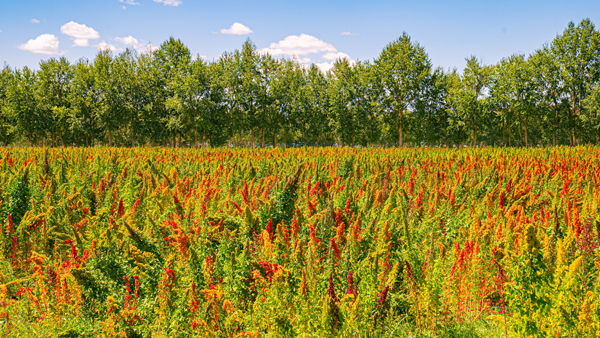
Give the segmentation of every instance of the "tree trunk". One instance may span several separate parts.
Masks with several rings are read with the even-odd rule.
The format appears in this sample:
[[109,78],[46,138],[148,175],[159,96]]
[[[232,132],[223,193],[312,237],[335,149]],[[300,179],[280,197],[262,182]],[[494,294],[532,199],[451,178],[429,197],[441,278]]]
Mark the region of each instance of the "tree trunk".
[[108,147],[112,147],[112,133],[109,129],[108,134],[109,141],[108,143]]
[[255,128],[251,128],[251,147],[253,150],[255,146],[254,131]]
[[132,148],[135,147],[135,134],[133,128],[131,128],[131,134],[130,132],[131,138],[131,146]]
[[262,131],[262,148],[266,147],[265,146],[265,129],[263,126]]
[[400,110],[399,115],[399,121],[398,128],[399,136],[398,145],[399,147],[403,147],[403,129],[402,125],[403,119],[403,112],[404,111]]
[[525,147],[528,147],[528,134],[527,121],[525,118],[524,129],[524,135],[525,143]]
[[555,117],[553,127],[553,145],[555,148],[556,144],[556,136],[558,121],[558,110],[556,107],[556,103],[555,106]]
[[273,147],[276,147],[277,145],[277,135],[278,134],[274,133],[274,140]]

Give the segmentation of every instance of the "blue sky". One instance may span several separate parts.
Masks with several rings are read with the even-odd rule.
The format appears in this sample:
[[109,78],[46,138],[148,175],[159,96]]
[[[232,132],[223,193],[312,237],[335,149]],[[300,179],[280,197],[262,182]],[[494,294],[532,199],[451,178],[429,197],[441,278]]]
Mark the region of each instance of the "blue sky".
[[111,48],[116,52],[128,47],[143,51],[157,47],[170,36],[181,39],[193,53],[211,60],[226,51],[237,50],[248,37],[260,48],[282,57],[295,55],[300,62],[317,64],[326,69],[336,57],[344,56],[354,60],[371,60],[377,57],[385,45],[405,32],[424,46],[435,66],[463,69],[467,56],[475,55],[490,65],[516,52],[530,53],[552,39],[566,28],[569,21],[579,22],[582,18],[590,18],[596,25],[600,25],[600,1],[581,0],[561,1],[356,1],[352,0],[340,1],[251,1],[145,0],[109,0],[65,1],[1,0],[0,5],[0,62],[15,67],[27,66],[36,68],[41,60],[64,54],[72,62],[82,57],[93,59],[99,48]]

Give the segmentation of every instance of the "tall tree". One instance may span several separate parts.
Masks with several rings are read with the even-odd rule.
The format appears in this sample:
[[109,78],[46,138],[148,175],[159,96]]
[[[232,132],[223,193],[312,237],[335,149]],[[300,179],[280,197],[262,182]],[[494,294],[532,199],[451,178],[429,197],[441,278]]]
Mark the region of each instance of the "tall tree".
[[467,64],[463,72],[461,81],[462,85],[459,97],[459,112],[464,123],[467,129],[471,131],[471,140],[473,146],[477,145],[478,132],[482,130],[486,123],[489,115],[487,96],[494,71],[494,66],[485,66],[474,56],[471,57],[466,59]]
[[564,93],[564,83],[561,79],[560,70],[560,66],[557,59],[548,45],[544,45],[541,49],[537,50],[530,56],[529,61],[536,75],[537,87],[541,100],[538,109],[542,115],[542,123],[544,134],[551,133],[552,145],[555,146],[560,142],[564,130],[563,125],[569,110],[568,100]]
[[582,106],[584,101],[590,94],[593,87],[600,80],[600,33],[589,19],[584,19],[577,26],[571,21],[565,31],[554,39],[551,46],[554,56],[558,62],[561,80],[564,82],[565,91],[569,98],[571,107],[568,119],[570,131],[570,144],[573,145],[577,144],[580,137]]
[[586,109],[586,113],[584,116],[583,122],[588,132],[589,140],[594,142],[599,145],[600,141],[600,83],[593,88],[593,89],[589,96],[584,100],[584,106]]
[[410,38],[407,34],[403,33],[401,37],[386,46],[375,61],[383,87],[383,97],[382,104],[386,120],[390,127],[392,134],[396,136],[398,146],[403,146],[405,125],[406,121],[405,116],[410,109],[414,109],[415,105],[422,95],[421,91],[431,74],[431,62],[424,48]]
[[505,127],[507,134],[509,147],[511,144],[511,126],[516,125],[522,136],[522,144],[529,147],[529,136],[532,122],[537,118],[537,106],[541,99],[537,84],[536,74],[533,63],[527,60],[523,54],[517,54],[501,60],[498,66],[494,82],[491,88],[491,96],[494,102],[499,102],[502,121],[503,135]]
[[46,128],[37,105],[35,89],[34,88],[36,81],[36,72],[25,66],[22,70],[16,70],[12,79],[7,87],[6,94],[7,103],[5,107],[6,116],[12,121],[14,121],[16,127],[19,132],[26,137],[31,145],[37,143],[38,136],[42,134]]
[[381,113],[381,107],[379,99],[381,88],[377,72],[371,63],[358,61],[353,68],[354,76],[351,84],[354,88],[354,100],[353,107],[355,111],[354,115],[359,125],[357,143],[365,146],[371,144],[379,142],[382,136]]
[[71,88],[68,98],[70,108],[68,116],[68,124],[71,131],[75,138],[74,141],[80,144],[84,144],[90,146],[100,130],[98,123],[98,115],[101,104],[97,89],[95,85],[96,81],[94,71],[92,65],[86,60],[80,60],[74,68],[74,74]]
[[[436,68],[432,73],[431,77],[426,85],[423,89],[423,94],[422,98],[415,107],[415,114],[416,120],[413,126],[413,132],[418,140],[420,140],[430,145],[437,144],[443,144],[447,147],[452,139],[450,129],[450,109],[449,92],[451,85],[451,77],[440,68]],[[461,80],[457,77],[459,85]]]
[[[45,131],[49,131],[53,147],[57,144],[58,140],[64,145],[65,143],[64,139],[69,133],[68,115],[69,111],[69,102],[68,98],[72,79],[73,81],[73,69],[69,62],[64,56],[59,59],[52,58],[46,61],[40,62],[40,69],[37,75],[37,79],[35,83],[36,101],[45,125]],[[43,138],[45,133],[42,133],[41,137]]]
[[296,97],[296,102],[291,113],[290,122],[293,128],[297,131],[300,142],[304,144],[323,145],[331,142],[332,138],[332,134],[329,125],[329,90],[328,79],[325,75],[318,67],[313,64],[308,69],[304,71],[303,82]]
[[353,84],[356,82],[355,78],[356,74],[348,60],[344,58],[336,61],[330,71],[330,82],[329,99],[331,104],[330,109],[330,118],[338,139],[342,145],[354,145],[360,128],[359,124],[356,117],[355,101],[356,97],[356,88]]
[[289,141],[293,138],[290,131],[290,123],[300,90],[302,83],[303,73],[297,63],[291,60],[281,60],[277,65],[277,76],[273,77],[270,84],[271,89],[274,100],[273,103],[273,108],[269,123],[273,131],[273,145],[277,147],[278,141],[278,135],[283,132],[285,141]]
[[103,138],[107,139],[109,148],[113,145],[113,137],[117,132],[120,127],[121,120],[124,113],[123,104],[120,100],[122,96],[120,92],[119,83],[122,79],[123,73],[121,75],[110,50],[104,50],[99,52],[93,62],[93,68],[95,81],[94,86],[97,91],[98,99],[100,102],[97,115],[99,127],[103,132],[104,136]]
[[[163,105],[169,100],[172,100],[177,94],[177,88],[183,85],[184,79],[188,76],[191,63],[191,54],[188,48],[178,39],[171,37],[162,43],[159,49],[153,53],[153,65],[158,72],[159,77],[157,80],[156,87],[159,94],[158,99],[162,99]],[[181,143],[182,135],[187,132],[186,128],[189,124],[184,121],[187,117],[185,110],[177,110],[172,106],[165,106],[165,112],[164,123],[172,138],[175,145]],[[158,111],[162,108],[160,103],[153,108]],[[175,137],[179,137],[179,142],[175,142]]]
[[471,130],[467,130],[467,125],[463,117],[465,96],[461,76],[455,68],[447,74],[446,84],[447,92],[447,108],[446,110],[448,114],[448,134],[453,136],[451,138],[454,144],[459,144],[465,142],[468,138],[468,134]]
[[5,66],[0,72],[0,143],[4,144],[8,144],[12,141],[12,137],[14,133],[13,121],[9,118],[8,114],[8,90],[9,86],[14,79],[13,73],[9,67]]

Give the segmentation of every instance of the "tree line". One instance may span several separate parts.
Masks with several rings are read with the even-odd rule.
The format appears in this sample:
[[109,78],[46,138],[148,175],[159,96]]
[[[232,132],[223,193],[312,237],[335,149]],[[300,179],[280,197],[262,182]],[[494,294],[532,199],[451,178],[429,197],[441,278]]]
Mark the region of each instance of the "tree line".
[[424,48],[405,33],[385,47],[374,61],[337,60],[329,71],[260,53],[248,39],[239,51],[227,52],[211,63],[194,56],[179,39],[169,38],[155,52],[138,54],[131,49],[115,55],[109,51],[100,51],[93,60],[83,59],[71,64],[66,58],[52,58],[41,62],[37,71],[27,67],[15,69],[5,66],[0,73],[0,142],[4,144],[25,144],[51,146],[78,145],[138,146],[147,145],[184,146],[219,146],[227,144],[236,146],[347,145],[477,145],[514,146],[600,144],[600,32],[588,18],[577,24],[571,22],[561,34],[528,56],[518,52],[493,65],[486,65],[473,56],[466,59],[466,66],[462,71],[434,68]]

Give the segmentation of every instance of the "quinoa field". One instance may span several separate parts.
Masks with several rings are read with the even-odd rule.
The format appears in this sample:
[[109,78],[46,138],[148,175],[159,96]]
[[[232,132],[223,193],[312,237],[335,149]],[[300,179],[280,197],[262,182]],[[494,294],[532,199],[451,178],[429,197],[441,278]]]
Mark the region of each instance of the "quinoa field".
[[580,146],[545,148],[288,148],[242,149],[110,148],[0,148],[0,335],[7,337],[369,337],[600,337],[600,148]]

